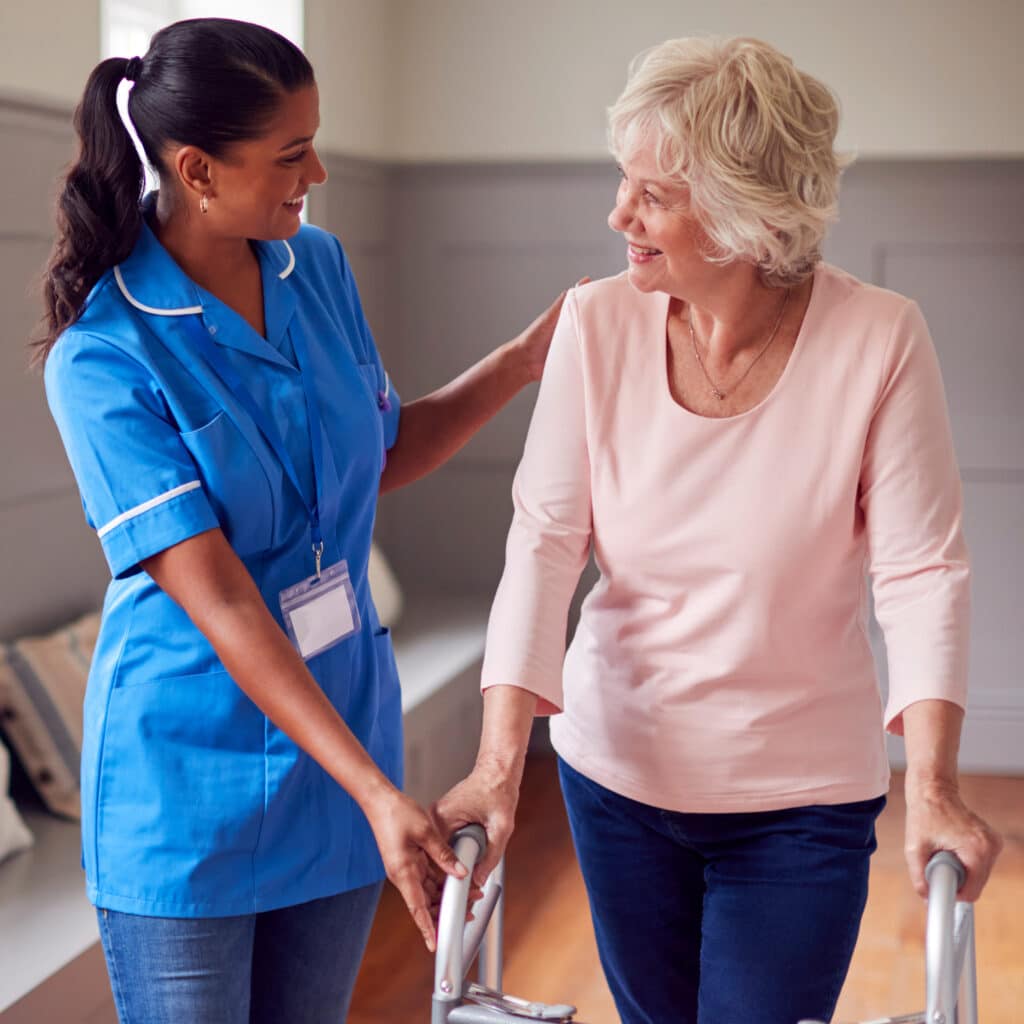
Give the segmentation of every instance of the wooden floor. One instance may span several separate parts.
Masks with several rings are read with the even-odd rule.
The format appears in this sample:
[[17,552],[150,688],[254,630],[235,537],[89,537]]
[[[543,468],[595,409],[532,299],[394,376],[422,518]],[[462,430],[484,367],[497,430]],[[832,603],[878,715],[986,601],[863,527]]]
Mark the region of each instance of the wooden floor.
[[[580,1020],[592,1024],[615,1024],[617,1018],[599,966],[580,875],[575,861],[552,758],[531,757],[524,779],[518,827],[508,854],[504,987],[507,991],[551,1002],[571,1002],[578,1006]],[[888,807],[878,823],[879,849],[873,862],[869,901],[851,971],[835,1020],[861,1020],[922,1010],[924,1003],[924,905],[911,890],[902,859],[902,779],[895,778]],[[1020,1024],[1024,1019],[1024,780],[981,776],[961,780],[965,799],[1003,833],[1007,845],[976,914],[979,976],[979,1014],[982,1024]],[[411,1024],[428,1019],[433,967],[393,889],[386,891],[357,986],[349,1024]]]

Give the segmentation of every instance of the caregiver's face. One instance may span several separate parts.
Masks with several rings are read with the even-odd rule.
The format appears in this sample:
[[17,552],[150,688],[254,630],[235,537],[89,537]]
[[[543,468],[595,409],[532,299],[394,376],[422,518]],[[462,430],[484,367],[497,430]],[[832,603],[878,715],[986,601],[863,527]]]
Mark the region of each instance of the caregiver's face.
[[627,245],[630,284],[642,292],[662,291],[683,299],[690,293],[696,280],[708,274],[709,266],[702,256],[710,247],[706,234],[690,212],[689,191],[684,185],[666,178],[658,169],[653,140],[645,135],[620,158],[621,179],[614,208],[608,218],[609,227],[623,235]]
[[271,240],[291,237],[299,230],[301,213],[309,187],[326,181],[327,174],[314,148],[313,139],[319,125],[318,91],[314,84],[285,95],[260,137],[231,145],[223,159],[211,160],[211,175],[214,197],[210,204],[210,219],[222,233],[253,239]]

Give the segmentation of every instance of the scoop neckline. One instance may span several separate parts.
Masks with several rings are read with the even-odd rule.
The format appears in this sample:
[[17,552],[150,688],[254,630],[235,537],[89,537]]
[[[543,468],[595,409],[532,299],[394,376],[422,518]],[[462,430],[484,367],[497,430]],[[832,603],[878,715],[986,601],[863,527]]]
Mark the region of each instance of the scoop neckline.
[[[809,322],[816,311],[818,296],[821,289],[822,263],[815,266],[812,276],[811,294],[798,332],[785,366],[773,386],[763,398],[749,409],[727,416],[719,417],[702,415],[681,404],[673,395],[669,379],[667,351],[663,351],[663,357],[660,361],[661,390],[672,406],[682,414],[703,422],[718,423],[728,423],[735,422],[756,413],[767,405],[776,395],[782,391],[796,361],[802,351]],[[663,314],[660,319],[662,345],[668,346],[668,319],[669,309],[673,296],[663,292]]]

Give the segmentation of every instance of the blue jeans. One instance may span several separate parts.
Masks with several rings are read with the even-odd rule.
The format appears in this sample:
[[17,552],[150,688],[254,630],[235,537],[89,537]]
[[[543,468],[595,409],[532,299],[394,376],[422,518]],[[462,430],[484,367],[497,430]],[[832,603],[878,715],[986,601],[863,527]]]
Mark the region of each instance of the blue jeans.
[[803,1018],[830,1020],[852,957],[867,893],[869,857],[876,847],[874,825],[886,797],[838,805],[816,805],[776,811],[720,814],[671,812],[637,802],[604,789],[559,759],[560,778],[572,832],[588,895],[602,965],[623,1024],[794,1024]]
[[120,1024],[336,1024],[345,1021],[354,984],[382,887],[379,883],[353,891],[287,908],[250,915],[219,918],[155,918],[99,909],[100,932]]

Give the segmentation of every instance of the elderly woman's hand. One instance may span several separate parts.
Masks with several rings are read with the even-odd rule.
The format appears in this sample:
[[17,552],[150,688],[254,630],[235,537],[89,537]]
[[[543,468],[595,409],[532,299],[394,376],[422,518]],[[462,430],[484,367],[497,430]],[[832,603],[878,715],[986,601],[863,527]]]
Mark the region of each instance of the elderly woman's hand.
[[431,813],[440,835],[447,838],[457,829],[473,822],[483,826],[487,834],[488,848],[474,870],[473,881],[478,886],[482,886],[503,855],[512,832],[519,793],[518,777],[496,768],[478,765],[470,775],[455,786],[432,807]]
[[958,894],[959,899],[972,902],[979,897],[1003,844],[1002,839],[986,822],[965,805],[955,784],[936,781],[917,782],[908,776],[906,789],[907,809],[905,853],[912,882],[916,891],[923,897],[927,897],[927,886],[924,875],[925,866],[932,855],[938,850],[949,850],[957,856],[966,870],[966,879]]
[[1002,846],[1002,839],[988,824],[966,806],[960,796],[957,781],[957,765],[963,710],[951,702],[933,699],[916,702],[904,709],[901,716],[907,755],[905,790],[907,808],[905,853],[914,889],[923,897],[928,896],[924,871],[930,857],[937,851],[948,850],[956,855],[966,870],[966,879],[958,894],[959,899],[971,902],[979,897]]

